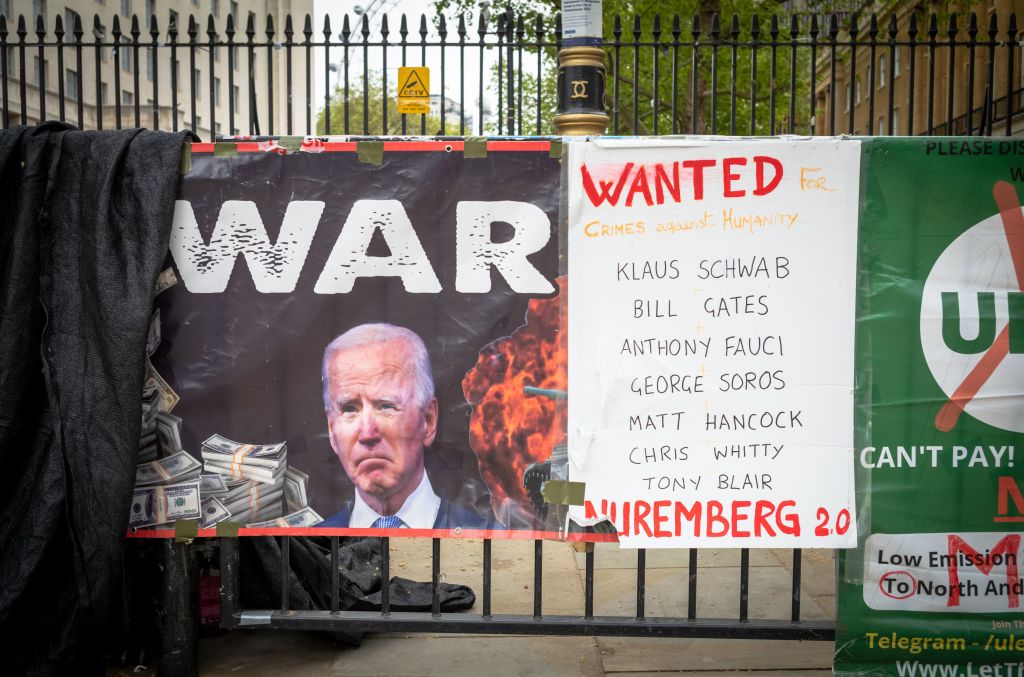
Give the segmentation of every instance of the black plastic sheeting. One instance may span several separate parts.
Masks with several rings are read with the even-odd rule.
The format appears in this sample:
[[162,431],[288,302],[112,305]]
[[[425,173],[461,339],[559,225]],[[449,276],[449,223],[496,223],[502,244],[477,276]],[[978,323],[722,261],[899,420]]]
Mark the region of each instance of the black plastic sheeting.
[[145,348],[155,281],[165,257],[186,134],[135,130],[84,132],[53,123],[36,128],[17,127],[0,131],[0,650],[0,672],[17,675],[103,674],[103,632],[113,609],[109,599],[120,589],[123,545],[134,481]]
[[[379,610],[381,606],[382,559],[381,538],[342,538],[339,550],[339,609],[344,610]],[[323,537],[292,537],[290,547],[291,574],[288,579],[289,608],[293,610],[327,610],[331,609],[330,540]],[[277,538],[240,538],[240,554],[243,571],[239,577],[242,609],[273,609],[281,607],[281,552]],[[393,576],[389,585],[391,611],[429,611],[432,607],[432,585]],[[441,611],[448,612],[469,609],[475,602],[475,595],[468,586],[441,582],[439,592]],[[362,636],[360,632],[331,632],[334,639],[358,646]]]

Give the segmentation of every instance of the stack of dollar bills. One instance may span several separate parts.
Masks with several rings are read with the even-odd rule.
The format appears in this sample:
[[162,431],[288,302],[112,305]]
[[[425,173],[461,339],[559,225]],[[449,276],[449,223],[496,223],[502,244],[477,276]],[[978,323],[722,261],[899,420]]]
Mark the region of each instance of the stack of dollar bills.
[[206,471],[227,476],[234,480],[248,480],[271,485],[280,483],[287,468],[287,447],[285,443],[258,445],[241,443],[230,440],[218,434],[214,434],[202,443],[202,457]]
[[[223,478],[224,487],[204,492],[204,497],[216,498],[226,511],[231,521],[247,525],[256,524],[263,526],[311,526],[310,521],[315,516],[314,524],[322,519],[308,505],[308,475],[287,465],[287,447],[285,443],[258,445],[236,442],[216,433],[202,443],[202,456],[205,473]],[[279,524],[274,520],[287,520]]]
[[159,445],[161,457],[168,457],[183,449],[181,438],[181,433],[182,419],[167,412],[159,412],[156,416],[156,427],[157,441]]
[[137,463],[143,463],[159,459],[159,450],[157,442],[157,431],[158,425],[157,418],[159,414],[158,405],[159,392],[154,388],[145,388],[142,395],[141,416],[141,425],[137,456]]
[[201,518],[200,474],[203,466],[185,451],[180,451],[168,457],[138,464],[136,475],[136,484],[130,509],[129,526],[136,528],[166,525],[177,520]]
[[286,471],[284,477],[284,492],[286,508],[289,513],[294,513],[308,506],[308,484],[309,478],[307,474],[295,468],[289,467]]

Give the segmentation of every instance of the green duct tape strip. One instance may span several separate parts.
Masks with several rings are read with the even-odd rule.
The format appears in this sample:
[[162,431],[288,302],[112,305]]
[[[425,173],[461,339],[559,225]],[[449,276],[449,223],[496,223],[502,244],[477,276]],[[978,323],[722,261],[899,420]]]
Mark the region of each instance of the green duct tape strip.
[[562,157],[564,148],[563,141],[560,139],[551,139],[550,143],[549,156],[550,158],[559,159]]
[[487,157],[487,139],[483,137],[467,137],[464,142],[464,158],[469,159],[479,159]]
[[184,175],[188,173],[192,168],[192,145],[190,142],[186,142],[183,146],[180,162],[180,173]]
[[303,140],[303,136],[285,136],[279,138],[277,141],[277,145],[282,148],[291,153],[300,151]]
[[194,540],[198,535],[198,528],[199,524],[198,520],[192,519],[186,520],[177,520],[174,527],[175,533],[175,541],[180,543]]
[[585,483],[560,480],[549,480],[542,487],[542,494],[546,502],[550,504],[573,505],[584,505]]
[[241,524],[229,521],[222,521],[215,524],[217,537],[237,538]]
[[236,157],[238,153],[237,147],[235,143],[227,142],[218,142],[214,144],[214,157]]
[[359,162],[376,165],[381,165],[383,161],[384,141],[357,141],[357,153]]

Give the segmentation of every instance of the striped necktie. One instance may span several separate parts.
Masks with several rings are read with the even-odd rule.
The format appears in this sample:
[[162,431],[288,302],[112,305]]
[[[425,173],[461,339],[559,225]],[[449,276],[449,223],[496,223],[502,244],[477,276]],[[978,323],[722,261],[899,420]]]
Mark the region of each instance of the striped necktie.
[[378,518],[371,526],[371,528],[387,528],[391,529],[398,528],[405,526],[404,522],[398,517],[393,515],[391,516],[386,516]]

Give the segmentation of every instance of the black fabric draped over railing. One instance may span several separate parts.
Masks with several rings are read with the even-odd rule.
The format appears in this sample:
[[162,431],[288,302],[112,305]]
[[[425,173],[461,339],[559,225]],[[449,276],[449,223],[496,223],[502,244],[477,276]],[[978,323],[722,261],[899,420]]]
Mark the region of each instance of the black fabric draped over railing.
[[88,132],[53,123],[34,128],[18,127],[0,131],[0,648],[0,672],[7,674],[103,674],[102,635],[111,611],[109,600],[120,584],[122,549],[134,479],[146,340],[155,281],[166,254],[183,146],[188,134],[135,130]]

